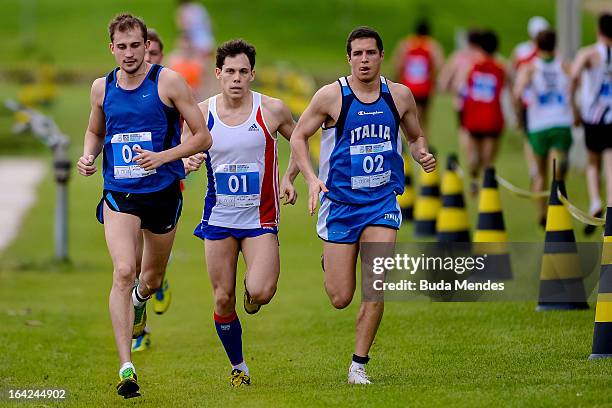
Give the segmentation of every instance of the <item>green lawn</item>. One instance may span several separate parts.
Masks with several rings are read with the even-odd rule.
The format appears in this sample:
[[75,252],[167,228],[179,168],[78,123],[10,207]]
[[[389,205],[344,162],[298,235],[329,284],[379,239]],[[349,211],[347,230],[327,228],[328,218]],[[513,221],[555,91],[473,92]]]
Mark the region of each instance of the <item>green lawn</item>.
[[[612,396],[608,385],[612,367],[609,361],[589,362],[594,311],[537,314],[532,303],[432,304],[426,302],[389,303],[372,355],[370,372],[377,385],[363,389],[345,386],[345,372],[352,352],[354,319],[358,302],[343,311],[332,310],[324,292],[319,262],[321,243],[315,236],[314,219],[305,215],[305,185],[299,180],[300,202],[294,207],[283,207],[281,235],[282,273],[276,298],[253,318],[239,311],[245,331],[245,352],[255,383],[248,390],[230,390],[227,384],[228,364],[213,327],[211,291],[203,263],[203,244],[190,234],[201,213],[205,174],[199,173],[188,179],[184,211],[169,271],[174,297],[168,314],[160,317],[152,315],[153,349],[134,357],[145,396],[128,404],[199,406],[216,406],[227,403],[243,403],[253,406],[319,406],[357,404],[369,406],[446,406],[487,406],[498,403],[520,406],[590,406],[606,404]],[[88,179],[75,175],[70,186],[70,264],[52,262],[52,208],[55,190],[49,175],[39,189],[40,200],[27,218],[19,238],[0,258],[0,388],[63,387],[69,391],[68,406],[104,406],[119,402],[114,392],[117,360],[106,303],[111,281],[111,263],[107,254],[102,229],[92,217],[100,192],[99,175]],[[62,87],[59,104],[49,110],[74,141],[71,151],[76,160],[87,115],[87,87]],[[536,225],[533,204],[501,191],[510,240],[542,242],[543,234]],[[525,187],[527,177],[518,134],[506,133],[498,168],[500,174]],[[449,98],[436,99],[432,134],[442,157],[457,146]],[[587,207],[583,176],[573,173],[567,183],[571,198],[582,208]],[[401,229],[399,241],[411,242],[411,226]],[[286,165],[288,145],[281,141],[281,169]],[[13,136],[4,133],[0,139],[6,146]],[[27,321],[40,321],[41,326],[30,326]],[[468,200],[473,216],[476,202]],[[577,223],[577,238],[584,240]]]
[[[204,265],[202,242],[190,234],[201,215],[205,178],[203,171],[188,178],[184,210],[169,271],[174,298],[169,312],[162,316],[149,315],[154,348],[134,356],[144,397],[124,403],[143,406],[214,406],[239,404],[251,407],[288,406],[519,406],[607,406],[612,398],[609,383],[612,361],[586,361],[591,350],[594,310],[564,313],[535,313],[533,302],[450,304],[420,302],[388,303],[368,370],[376,384],[370,387],[349,387],[344,381],[352,350],[357,298],[347,310],[334,311],[325,295],[319,261],[322,246],[315,234],[315,219],[306,215],[306,188],[300,176],[298,183],[300,198],[295,207],[283,207],[280,236],[282,268],[278,291],[272,303],[252,317],[239,310],[244,330],[245,355],[254,378],[251,388],[232,391],[227,384],[228,363],[213,327],[211,290]],[[20,236],[0,257],[0,388],[66,388],[70,396],[65,403],[46,403],[46,406],[113,406],[122,402],[114,390],[118,364],[107,306],[112,269],[100,225],[94,220],[94,210],[102,191],[100,174],[87,179],[74,174],[70,186],[70,262],[62,265],[53,261],[53,209],[55,194],[52,176],[48,173],[38,192],[40,199],[25,220]],[[504,33],[502,49],[506,54],[524,35],[527,16],[538,13],[553,18],[554,1],[514,0],[505,5],[468,0],[434,3],[387,0],[374,3],[361,0],[336,2],[311,1],[307,4],[289,1],[265,0],[229,6],[222,0],[205,2],[216,21],[217,38],[221,40],[240,35],[255,43],[264,64],[283,58],[326,79],[346,72],[343,54],[345,34],[356,24],[367,23],[379,28],[389,46],[410,28],[417,14],[428,13],[441,40],[449,49],[455,25],[489,25]],[[117,0],[84,2],[35,0],[37,27],[33,51],[26,59],[19,34],[22,1],[6,0],[0,18],[3,58],[0,67],[28,67],[40,53],[53,53],[61,67],[98,75],[113,66],[106,48],[105,24],[125,3]],[[89,85],[60,86],[57,104],[45,109],[72,139],[71,154],[74,163],[82,150],[82,138],[88,115]],[[513,242],[543,242],[544,234],[537,225],[534,204],[501,190],[508,235]],[[446,155],[458,149],[450,97],[436,98],[430,135],[443,167]],[[527,171],[522,156],[522,137],[510,129],[504,136],[497,172],[519,186],[527,188]],[[171,15],[174,1],[130,1],[129,9],[142,16],[166,38],[175,38]],[[11,116],[0,109],[0,154],[49,156],[45,149],[27,137],[10,135]],[[567,183],[570,199],[581,208],[588,208],[583,174],[571,173]],[[574,223],[578,241],[599,241],[601,236],[583,237],[580,223]],[[408,224],[399,233],[400,242],[412,241],[412,228]],[[288,155],[287,143],[280,141],[281,170],[285,168]],[[16,85],[0,84],[1,97],[15,95]],[[593,18],[585,18],[585,38],[592,39]],[[476,201],[468,199],[471,220],[476,220]],[[0,406],[15,406],[1,398]]]

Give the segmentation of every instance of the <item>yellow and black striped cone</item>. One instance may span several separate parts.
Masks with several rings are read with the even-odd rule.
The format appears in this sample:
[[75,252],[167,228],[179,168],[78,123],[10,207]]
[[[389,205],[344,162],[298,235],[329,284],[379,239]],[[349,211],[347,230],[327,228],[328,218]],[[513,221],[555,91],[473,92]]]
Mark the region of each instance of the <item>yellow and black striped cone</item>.
[[600,276],[595,316],[592,353],[588,359],[608,358],[612,357],[612,207],[608,207],[606,213],[606,220],[604,236],[602,248]]
[[457,171],[458,163],[456,155],[449,155],[448,159],[446,172],[443,174],[441,186],[442,202],[442,207],[439,212],[437,217],[436,226],[438,242],[470,242],[469,219],[465,205],[463,191],[463,183]]
[[404,192],[398,198],[398,203],[401,209],[402,217],[403,222],[413,221],[413,214],[415,198],[415,194],[414,189],[412,185],[412,171],[411,158],[403,154],[404,164]]
[[[507,239],[500,195],[498,189],[498,185],[495,174],[495,169],[491,167],[485,170],[483,184],[479,194],[478,220],[473,242],[477,244],[473,246],[475,254],[487,254],[487,261],[483,270],[477,273],[479,279],[492,279],[503,280],[512,278],[512,272],[509,253],[507,246]],[[479,243],[483,245],[476,245]]]
[[421,184],[420,189],[420,193],[416,200],[414,207],[414,235],[417,237],[436,237],[436,221],[438,213],[441,207],[439,176],[437,168],[428,174],[421,167],[420,172],[420,178]]
[[567,198],[564,180],[557,180],[553,177],[547,212],[545,243],[540,276],[539,299],[536,311],[588,309],[583,280],[584,275],[581,268],[570,214],[559,199],[557,191]]

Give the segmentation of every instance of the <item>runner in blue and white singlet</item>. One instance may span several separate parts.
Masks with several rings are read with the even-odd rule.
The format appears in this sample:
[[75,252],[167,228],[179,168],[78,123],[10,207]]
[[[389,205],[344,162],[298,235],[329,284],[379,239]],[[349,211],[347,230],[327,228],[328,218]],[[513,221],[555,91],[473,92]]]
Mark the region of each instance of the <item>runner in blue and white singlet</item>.
[[[396,229],[401,225],[401,211],[395,197],[403,192],[404,186],[403,160],[401,154],[402,145],[399,130],[399,116],[385,78],[380,76],[380,93],[378,99],[371,103],[364,103],[358,99],[351,89],[345,76],[338,80],[342,93],[342,106],[340,115],[335,125],[322,130],[319,178],[328,186],[329,192],[322,195],[321,207],[317,227],[318,235],[326,241],[342,243],[358,241],[362,230],[368,225],[381,225]],[[350,212],[345,211],[339,203],[355,205]],[[350,227],[341,222],[348,216],[352,218]]]
[[[371,264],[368,253],[362,253],[369,243],[387,243],[386,249],[392,247],[401,223],[401,213],[395,196],[403,192],[403,165],[399,127],[403,129],[413,158],[428,173],[435,169],[435,159],[428,149],[427,142],[420,127],[415,99],[408,87],[385,79],[380,73],[384,55],[382,38],[373,28],[362,26],[354,29],[348,36],[346,47],[351,74],[319,89],[302,115],[291,137],[292,153],[309,187],[308,212],[313,215],[320,200],[317,228],[317,235],[324,240],[321,262],[325,278],[325,290],[333,306],[339,309],[347,307],[352,301],[357,284],[356,267],[361,252],[363,287],[369,287]],[[383,299],[379,296],[370,297],[372,290],[365,290],[363,294],[357,320],[355,348],[347,378],[348,384],[371,384],[364,366],[369,360],[369,353],[383,314]],[[309,138],[322,126],[320,173],[316,177],[309,158]]]

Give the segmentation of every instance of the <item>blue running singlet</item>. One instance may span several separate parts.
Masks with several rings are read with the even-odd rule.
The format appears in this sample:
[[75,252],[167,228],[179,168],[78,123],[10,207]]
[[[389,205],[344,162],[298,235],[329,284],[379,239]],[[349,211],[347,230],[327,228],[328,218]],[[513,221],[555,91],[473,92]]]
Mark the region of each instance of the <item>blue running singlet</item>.
[[185,177],[183,164],[181,160],[167,163],[154,170],[146,171],[131,160],[137,155],[133,149],[136,145],[143,149],[158,152],[177,146],[180,142],[179,112],[173,107],[169,107],[162,102],[158,93],[158,80],[162,67],[154,63],[142,83],[134,90],[126,90],[119,87],[117,80],[118,67],[107,75],[103,108],[105,116],[106,132],[103,151],[103,173],[105,190],[132,193],[147,193],[162,190],[177,180]]
[[399,132],[400,118],[388,87],[386,79],[380,76],[381,86],[379,98],[371,103],[365,103],[359,100],[350,88],[346,76],[339,79],[342,92],[342,108],[337,122],[333,127],[323,128],[321,140],[320,165],[319,177],[330,191],[324,196],[331,200],[354,205],[364,205],[385,199],[393,194],[402,194],[404,186],[403,160],[401,154],[402,146]]

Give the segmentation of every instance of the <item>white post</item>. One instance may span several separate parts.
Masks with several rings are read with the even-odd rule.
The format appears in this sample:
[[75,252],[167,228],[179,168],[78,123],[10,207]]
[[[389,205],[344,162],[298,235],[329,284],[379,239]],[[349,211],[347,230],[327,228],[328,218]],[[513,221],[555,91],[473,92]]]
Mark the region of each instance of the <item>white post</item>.
[[556,10],[558,47],[559,55],[568,60],[573,58],[580,45],[581,39],[581,0],[557,0],[557,8]]
[[[558,55],[567,61],[571,61],[574,57],[581,44],[581,0],[557,0],[556,16],[557,24],[557,43]],[[586,163],[586,151],[584,143],[584,132],[582,127],[572,128],[573,143],[569,155],[570,166],[575,169],[580,170],[584,170]]]

